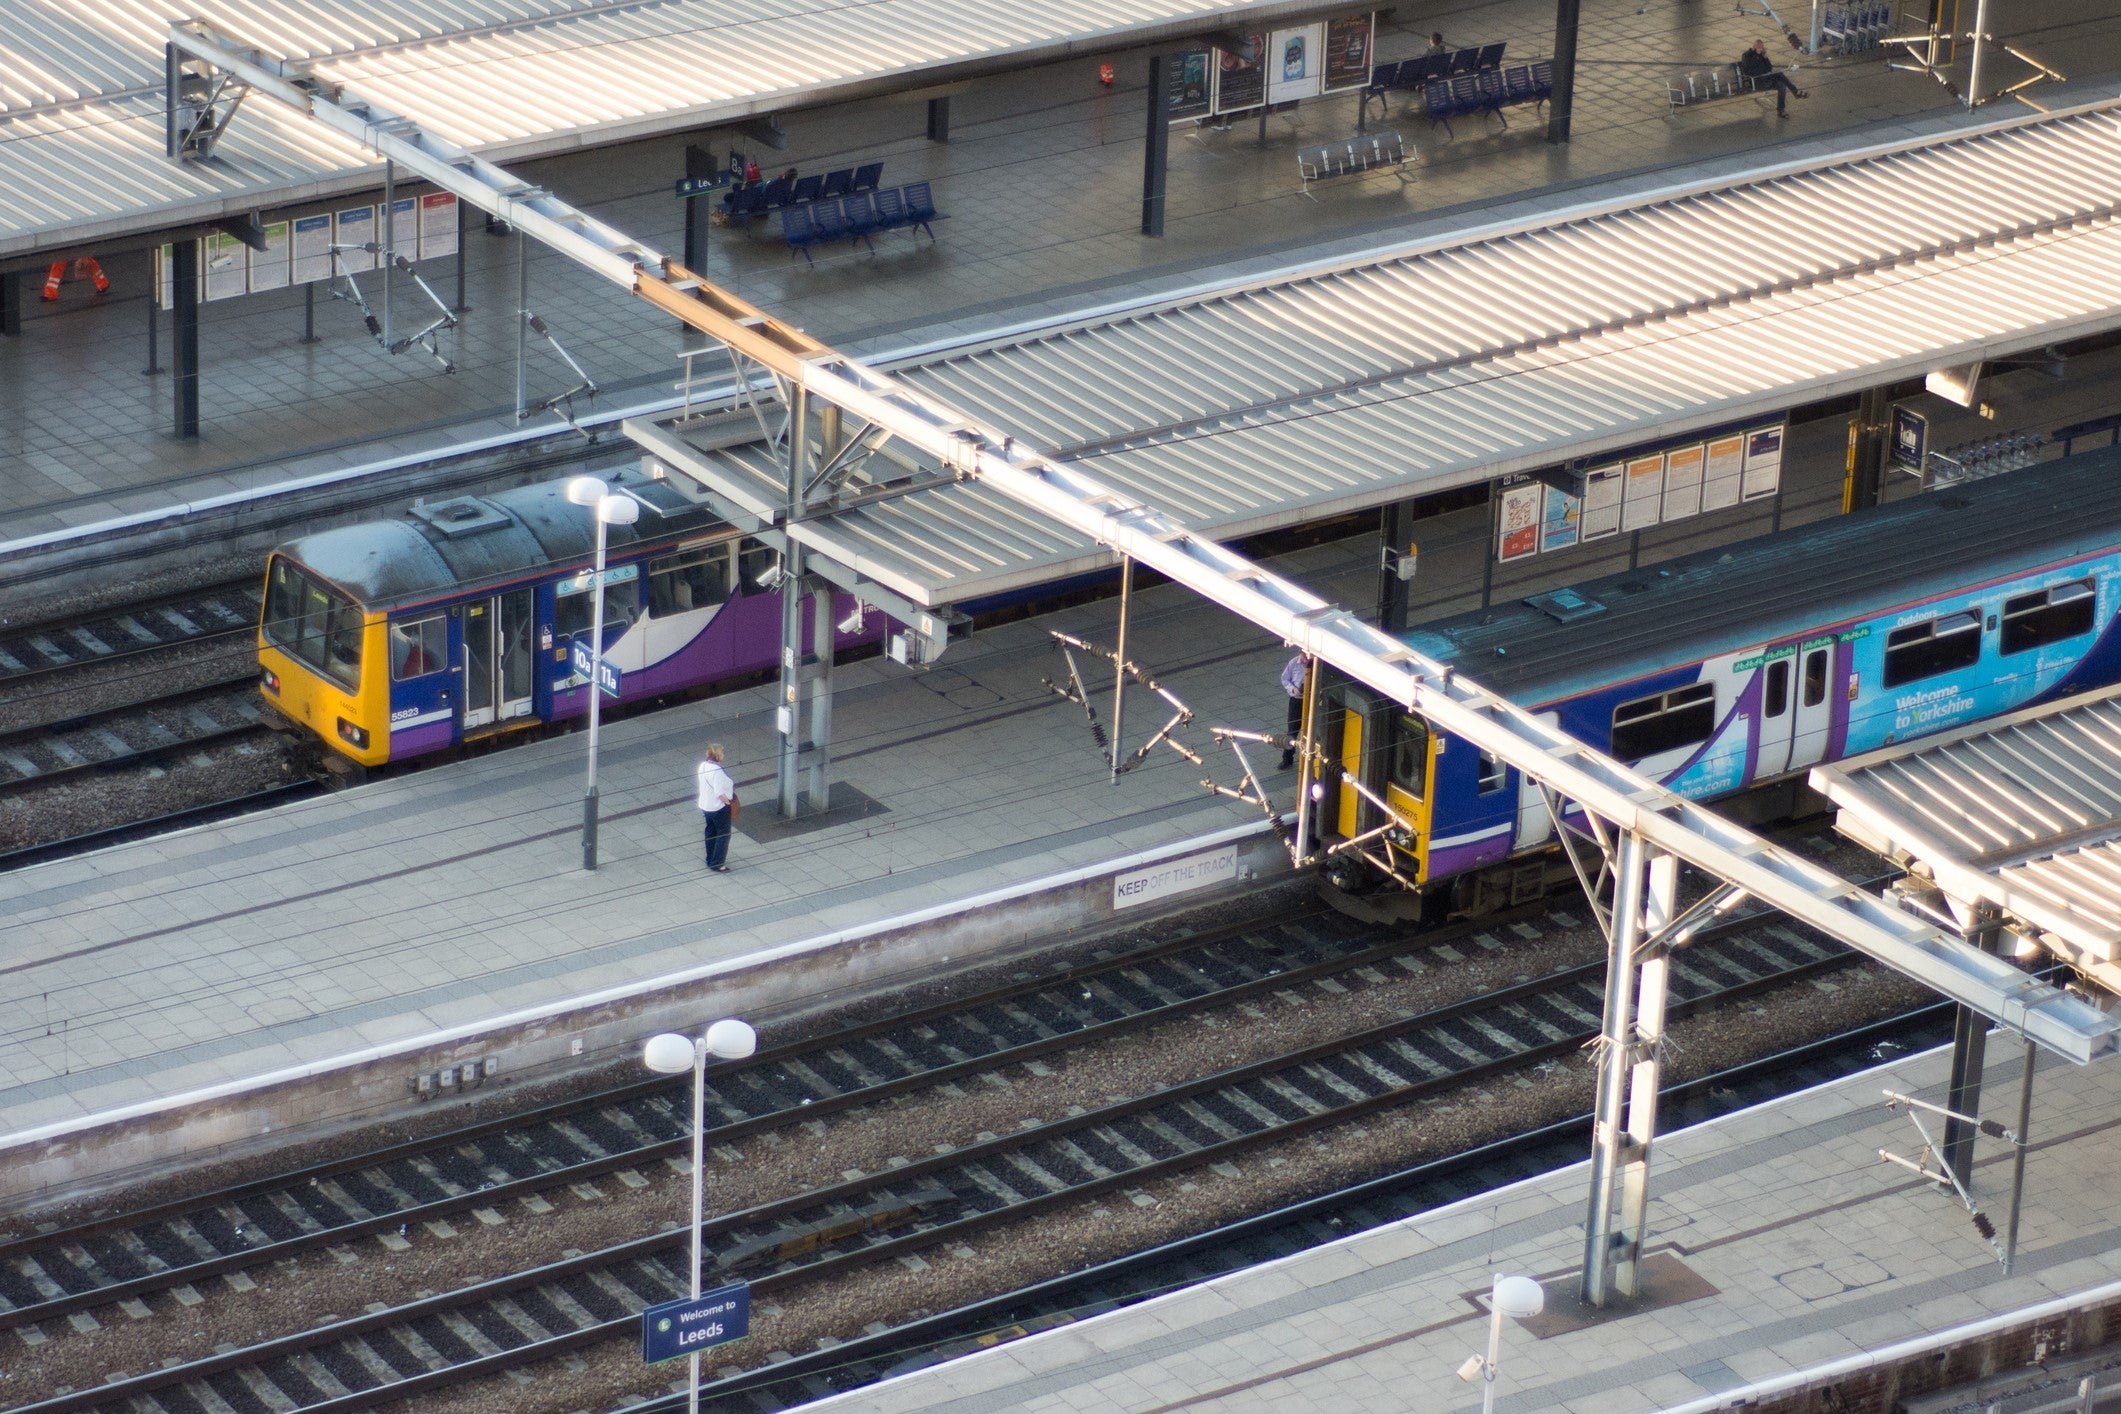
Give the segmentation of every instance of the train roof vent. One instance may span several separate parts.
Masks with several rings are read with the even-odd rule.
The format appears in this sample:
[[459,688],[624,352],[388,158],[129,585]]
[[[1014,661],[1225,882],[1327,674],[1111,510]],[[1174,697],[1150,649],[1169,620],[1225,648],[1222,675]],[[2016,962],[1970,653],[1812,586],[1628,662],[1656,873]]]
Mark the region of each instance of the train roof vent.
[[1571,588],[1560,588],[1528,597],[1523,602],[1544,612],[1560,623],[1567,624],[1604,612],[1606,605]]
[[512,524],[504,511],[477,497],[462,496],[439,501],[417,503],[409,509],[411,515],[426,522],[447,537],[458,538],[478,534]]

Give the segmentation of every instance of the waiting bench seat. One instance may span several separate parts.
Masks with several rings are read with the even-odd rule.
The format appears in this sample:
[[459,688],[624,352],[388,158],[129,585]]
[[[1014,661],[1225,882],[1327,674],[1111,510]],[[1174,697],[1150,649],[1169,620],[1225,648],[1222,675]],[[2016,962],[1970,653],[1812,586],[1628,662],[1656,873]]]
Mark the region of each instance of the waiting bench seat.
[[844,197],[782,208],[778,213],[784,242],[789,246],[791,260],[799,253],[814,266],[811,247],[820,243],[844,240],[863,243],[874,252],[873,234],[895,230],[926,231],[932,241],[936,238],[932,222],[949,218],[936,209],[930,183],[921,182],[894,189],[853,192]]
[[1404,180],[1405,148],[1401,135],[1394,130],[1356,136],[1350,140],[1298,149],[1297,157],[1302,194],[1307,196],[1312,182],[1332,177],[1389,167],[1400,170]]

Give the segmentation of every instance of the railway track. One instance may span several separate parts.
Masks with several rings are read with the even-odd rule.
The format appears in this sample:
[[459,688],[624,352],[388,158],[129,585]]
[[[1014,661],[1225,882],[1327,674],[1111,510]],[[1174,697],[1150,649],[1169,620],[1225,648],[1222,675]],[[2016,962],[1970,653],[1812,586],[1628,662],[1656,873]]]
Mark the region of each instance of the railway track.
[[29,683],[87,665],[115,663],[182,644],[192,644],[217,634],[246,632],[256,621],[262,591],[256,582],[248,579],[217,584],[160,599],[22,628],[0,628],[0,690],[18,693]]
[[[1603,963],[1591,963],[1308,1047],[967,1144],[752,1206],[708,1223],[709,1263],[719,1277],[748,1276],[762,1298],[837,1264],[865,1264],[954,1241],[1179,1170],[1196,1170],[1348,1120],[1571,1053],[1598,1031]],[[641,1238],[470,1287],[24,1407],[45,1414],[84,1409],[357,1409],[389,1403],[592,1345],[630,1331],[638,1309],[683,1290],[683,1230]],[[717,1142],[766,1126],[757,1109],[737,1102],[774,1076],[798,1077],[814,1102],[867,1104],[885,1087],[930,1084],[1027,1059],[1022,1047],[1078,1044],[1110,1023],[1088,1011],[1069,1034],[1019,1035],[987,1022],[958,1034],[995,1038],[979,1055],[936,1055],[946,1018],[938,1015],[881,1023],[866,1036],[719,1076]],[[1734,919],[1717,938],[1697,940],[1674,968],[1675,1011],[1728,1000],[1849,963],[1849,955],[1774,921]],[[1334,918],[1343,957],[1293,963],[1287,919],[1263,949],[1233,933],[1205,949],[1254,974],[1232,977],[1214,1000],[1241,1006],[1242,987],[1349,989],[1421,957],[1359,936],[1354,925]],[[1031,983],[998,1005],[1036,1023],[1030,1003],[1118,1001],[1150,965],[1167,968],[1165,1008],[1203,1005],[1199,947],[1038,986]],[[675,1095],[661,1090],[664,1135],[634,1125],[627,1166],[673,1147],[683,1132]],[[856,1062],[855,1087],[836,1089],[818,1059],[830,1051]],[[452,1201],[491,1202],[499,1193],[476,1165],[453,1177],[458,1186],[490,1184]],[[29,1243],[14,1243],[0,1269],[19,1268]],[[931,1062],[917,1073],[900,1063],[926,1050]],[[568,1181],[564,1165],[544,1172],[542,1185]],[[108,1305],[118,1287],[105,1282],[94,1301]],[[1297,938],[1299,945],[1331,952],[1328,940]],[[286,1251],[254,1245],[245,1261]],[[276,1222],[297,1225],[302,1214],[282,1208]],[[38,1307],[17,1304],[18,1321]]]
[[255,674],[245,672],[231,680],[237,685],[215,685],[98,712],[25,731],[0,735],[0,793],[51,784],[80,773],[146,763],[200,747],[265,731],[265,708],[250,684]]

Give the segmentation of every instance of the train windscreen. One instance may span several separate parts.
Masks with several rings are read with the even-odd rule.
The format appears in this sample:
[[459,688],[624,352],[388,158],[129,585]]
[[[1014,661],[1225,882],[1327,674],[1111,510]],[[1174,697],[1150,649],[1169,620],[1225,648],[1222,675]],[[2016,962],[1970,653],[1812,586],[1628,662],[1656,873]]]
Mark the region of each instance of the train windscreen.
[[277,554],[270,561],[263,625],[266,639],[284,652],[351,689],[358,688],[362,645],[362,612],[351,599]]

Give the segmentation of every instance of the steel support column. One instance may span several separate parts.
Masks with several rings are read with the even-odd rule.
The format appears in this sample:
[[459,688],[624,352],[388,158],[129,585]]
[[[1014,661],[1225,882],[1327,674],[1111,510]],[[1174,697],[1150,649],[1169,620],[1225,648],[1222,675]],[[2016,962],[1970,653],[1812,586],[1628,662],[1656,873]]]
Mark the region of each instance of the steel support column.
[[1576,56],[1580,15],[1580,0],[1557,0],[1557,14],[1553,48],[1553,84],[1549,102],[1548,140],[1552,143],[1565,143],[1570,141]]
[[1127,680],[1126,663],[1133,562],[1131,557],[1121,556],[1122,577],[1115,650],[1115,682],[1110,751],[1110,783],[1117,784],[1123,753],[1123,718]]
[[466,279],[467,261],[465,237],[466,232],[465,217],[466,204],[460,200],[456,205],[455,294],[452,312],[462,314],[470,309],[466,297]]
[[395,251],[395,162],[386,159],[385,164],[380,230],[382,243],[376,261],[381,272],[380,293],[382,344],[386,352],[393,352],[393,334],[391,288]]
[[947,143],[950,139],[950,97],[946,95],[927,99],[926,137],[933,142]]
[[[1669,948],[1661,946],[1641,958],[1637,985],[1626,1145],[1622,1163],[1620,1240],[1615,1251],[1614,1286],[1621,1295],[1640,1296],[1640,1264],[1648,1230],[1647,1219],[1651,1154],[1656,1132],[1670,966]],[[1643,935],[1652,938],[1672,923],[1677,914],[1678,859],[1654,852],[1649,864]]]
[[830,808],[829,781],[832,717],[832,694],[836,628],[835,593],[831,584],[818,579],[810,592],[813,653],[804,667],[808,716],[807,794],[813,811],[822,813]]
[[[143,375],[152,376],[159,374],[162,370],[159,364],[159,316],[160,248],[151,248],[147,253],[148,272],[146,310],[147,365],[142,371]],[[0,304],[4,304],[7,297],[4,287],[0,287]],[[0,314],[0,326],[4,326],[4,314]]]
[[[806,663],[803,639],[803,554],[800,546],[791,536],[783,560],[780,669],[777,714],[777,797],[781,816],[791,820],[799,814],[802,692]],[[807,471],[808,392],[800,383],[789,385],[787,431],[787,517],[791,523],[801,518],[803,486]]]
[[0,272],[0,337],[20,337],[23,290],[23,276],[21,271]]
[[1144,157],[1141,234],[1159,238],[1164,235],[1169,133],[1169,91],[1172,63],[1164,54],[1150,56],[1148,70],[1146,136]]
[[1621,832],[1615,849],[1613,898],[1608,933],[1608,964],[1602,1033],[1598,1043],[1593,1143],[1581,1294],[1586,1305],[1603,1306],[1609,1298],[1614,1250],[1614,1201],[1616,1180],[1626,1151],[1625,1110],[1633,1037],[1635,953],[1642,936],[1646,846],[1633,832]]
[[527,406],[527,342],[529,313],[527,309],[527,251],[523,232],[516,230],[516,280],[517,294],[515,318],[516,353],[515,408],[516,417],[519,422],[523,419]]
[[1844,512],[1876,506],[1880,502],[1885,465],[1889,452],[1890,407],[1886,388],[1865,389],[1850,425],[1843,504]]
[[173,434],[181,439],[197,438],[199,431],[199,298],[198,241],[180,239],[173,244],[172,279],[172,348]]
[[[1962,1005],[1956,1009],[1953,1044],[1945,1108],[1960,1115],[1979,1117],[1987,1035],[1991,1022],[1977,1011]],[[1976,1126],[1950,1116],[1945,1121],[1941,1159],[1963,1185],[1971,1186]],[[1994,913],[1984,908],[1961,934],[1966,945],[1994,953],[2001,925]]]
[[1380,563],[1379,625],[1386,633],[1396,635],[1410,628],[1412,581],[1400,576],[1397,557],[1412,555],[1414,547],[1415,502],[1411,499],[1386,505],[1380,513],[1381,550]]

